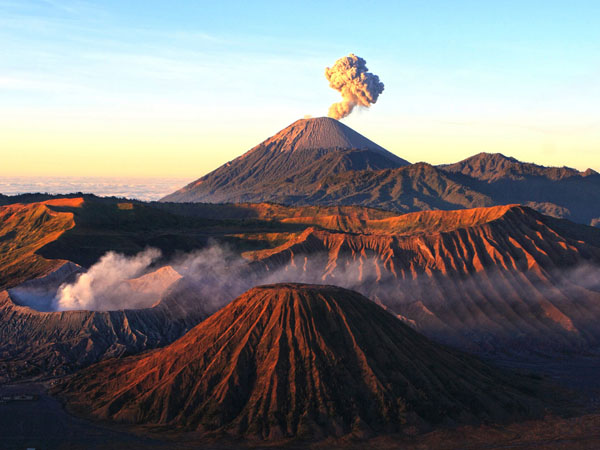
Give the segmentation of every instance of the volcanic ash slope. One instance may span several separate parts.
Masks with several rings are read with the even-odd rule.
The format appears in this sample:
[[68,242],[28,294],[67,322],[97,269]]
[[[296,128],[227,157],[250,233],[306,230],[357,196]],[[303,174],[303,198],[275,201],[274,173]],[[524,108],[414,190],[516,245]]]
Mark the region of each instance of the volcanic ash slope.
[[334,286],[279,284],[252,288],[168,347],[120,360],[109,360],[81,371],[61,387],[62,394],[74,409],[105,419],[131,423],[168,425],[169,429],[198,430],[211,435],[225,433],[250,438],[277,439],[293,437],[307,438],[400,431],[408,427],[427,429],[431,424],[500,421],[529,414],[538,409],[539,402],[524,392],[533,392],[531,382],[489,367],[476,359],[433,343],[360,294]]

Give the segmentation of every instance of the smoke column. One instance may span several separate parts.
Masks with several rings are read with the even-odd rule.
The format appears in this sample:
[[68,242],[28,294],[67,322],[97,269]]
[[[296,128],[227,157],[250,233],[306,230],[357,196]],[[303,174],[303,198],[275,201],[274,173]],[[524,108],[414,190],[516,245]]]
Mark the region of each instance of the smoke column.
[[352,54],[348,56],[338,59],[332,68],[327,67],[324,74],[329,82],[330,87],[340,92],[342,96],[343,100],[340,102],[332,104],[329,110],[328,116],[336,119],[340,119],[349,115],[356,106],[368,107],[376,102],[379,95],[384,91],[384,84],[380,81],[378,76],[369,72],[364,59]]

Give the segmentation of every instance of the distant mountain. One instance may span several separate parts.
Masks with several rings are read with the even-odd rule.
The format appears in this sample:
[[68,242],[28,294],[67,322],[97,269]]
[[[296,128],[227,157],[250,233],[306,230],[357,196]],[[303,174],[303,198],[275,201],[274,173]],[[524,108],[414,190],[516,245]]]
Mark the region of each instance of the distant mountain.
[[569,218],[574,221],[587,224],[597,225],[600,220],[600,174],[591,169],[582,172],[566,167],[546,167],[534,164],[521,162],[513,158],[498,154],[481,153],[454,164],[438,166],[456,181],[492,199],[495,204],[519,203],[532,207],[541,212],[557,217]]
[[582,172],[569,168],[546,167],[521,161],[499,154],[481,153],[460,162],[435,167],[425,163],[409,164],[336,120],[328,118],[299,120],[241,156],[178,191],[163,198],[163,202],[201,202],[212,203],[273,202],[290,205],[359,205],[399,212],[408,212],[436,209],[447,210],[519,203],[555,217],[568,218],[577,222],[594,225],[600,225],[600,174],[590,169]]
[[438,167],[448,172],[459,173],[481,180],[492,182],[509,179],[512,180],[522,180],[528,177],[538,177],[554,181],[564,180],[570,178],[584,178],[598,176],[598,173],[589,168],[585,173],[574,169],[566,167],[547,167],[530,163],[521,162],[514,158],[505,156],[499,153],[492,154],[486,153],[480,153],[469,158],[453,164],[441,165]]
[[275,135],[250,150],[246,153],[178,191],[165,197],[162,201],[193,202],[253,202],[269,200],[273,201],[270,194],[294,196],[305,192],[307,187],[316,183],[324,177],[347,171],[388,169],[406,166],[408,162],[389,152],[335,119],[324,117],[298,120]]
[[512,420],[532,414],[540,404],[535,395],[536,386],[533,382],[488,366],[476,359],[433,343],[360,294],[337,287],[285,283],[253,288],[169,346],[159,350],[124,359],[107,361],[83,370],[58,389],[74,410],[99,418],[132,423],[166,425],[173,429],[274,440],[301,438],[312,440],[351,434],[361,436],[412,429],[424,429],[432,425]]

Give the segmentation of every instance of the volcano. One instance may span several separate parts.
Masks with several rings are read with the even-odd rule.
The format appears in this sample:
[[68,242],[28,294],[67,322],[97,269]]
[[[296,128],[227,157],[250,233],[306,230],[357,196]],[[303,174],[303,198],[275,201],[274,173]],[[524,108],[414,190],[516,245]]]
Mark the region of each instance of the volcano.
[[457,163],[435,166],[422,162],[410,164],[334,119],[322,117],[297,121],[241,156],[179,190],[163,198],[163,202],[195,202],[218,203],[270,202],[293,206],[321,205],[326,206],[362,206],[403,213],[430,210],[450,210],[513,204],[522,204],[548,215],[594,226],[600,225],[600,175],[590,168],[583,172],[567,167],[550,167],[524,162],[499,154],[480,153]]
[[348,171],[388,169],[406,166],[408,162],[398,157],[335,119],[325,117],[298,120],[244,154],[178,191],[165,197],[162,201],[185,202],[254,202],[267,200],[264,193],[277,192],[281,195],[294,196],[298,189],[306,188],[313,185],[326,176]]
[[521,378],[490,367],[474,358],[435,344],[411,329],[391,314],[356,292],[332,286],[296,284],[277,284],[253,288],[169,346],[148,353],[117,360],[108,360],[78,373],[59,389],[75,411],[84,411],[96,417],[131,423],[166,425],[172,430],[198,430],[209,435],[222,432],[239,436],[275,440],[288,437],[320,437],[400,431],[407,427],[427,428],[431,424],[513,419],[536,411],[539,403],[533,396],[535,386]]

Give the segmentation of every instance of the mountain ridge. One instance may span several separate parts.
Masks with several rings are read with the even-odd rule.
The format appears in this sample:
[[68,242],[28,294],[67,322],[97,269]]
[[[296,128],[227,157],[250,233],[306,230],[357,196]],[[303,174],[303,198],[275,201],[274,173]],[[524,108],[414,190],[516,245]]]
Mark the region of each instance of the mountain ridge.
[[357,205],[378,208],[403,213],[432,209],[448,210],[518,203],[526,205],[546,214],[596,226],[600,225],[600,175],[591,169],[582,172],[566,167],[547,167],[531,163],[525,163],[499,153],[480,153],[456,163],[436,166],[422,162],[411,165],[332,118],[300,119],[239,157],[162,199],[163,202],[198,202],[217,203],[274,202],[292,206],[303,205]]
[[[600,316],[600,285],[593,281],[600,265],[600,230],[544,216],[529,208],[518,206],[486,208],[483,216],[476,210],[412,213],[410,218],[384,219],[393,223],[374,234],[356,228],[350,233],[313,227],[291,236],[276,247],[246,253],[246,257],[267,273],[280,271],[290,278],[301,282],[319,277],[321,281],[339,284],[358,291],[395,313],[428,337],[464,350],[492,357],[505,354],[515,358],[525,358],[532,354],[549,355],[600,351],[600,337],[595,320]],[[412,227],[419,215],[421,223]],[[436,215],[445,219],[437,222]]]
[[436,166],[447,172],[460,173],[481,180],[492,182],[507,178],[514,179],[520,179],[526,176],[535,176],[544,177],[553,181],[557,181],[573,177],[583,177],[598,176],[598,173],[590,168],[583,172],[577,170],[566,166],[560,167],[549,167],[520,161],[513,157],[506,156],[501,153],[488,153],[482,152],[455,163]]

